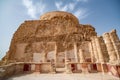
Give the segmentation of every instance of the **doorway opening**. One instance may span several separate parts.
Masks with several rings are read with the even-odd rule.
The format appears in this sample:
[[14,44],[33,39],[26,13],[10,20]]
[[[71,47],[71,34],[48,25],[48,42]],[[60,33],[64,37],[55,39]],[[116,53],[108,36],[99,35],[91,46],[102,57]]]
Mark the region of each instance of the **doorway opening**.
[[24,71],[30,71],[30,64],[24,64],[23,72]]

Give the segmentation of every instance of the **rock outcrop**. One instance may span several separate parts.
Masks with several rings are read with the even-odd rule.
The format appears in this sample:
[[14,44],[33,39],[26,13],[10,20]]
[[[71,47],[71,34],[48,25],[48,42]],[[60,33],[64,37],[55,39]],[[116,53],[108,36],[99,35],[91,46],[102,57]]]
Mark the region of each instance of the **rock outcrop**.
[[[22,23],[13,36],[11,43],[10,48],[8,52],[9,52],[8,61],[15,61],[15,57],[14,57],[17,51],[16,52],[17,44],[21,44],[24,43],[25,51],[32,52],[30,53],[34,52],[32,46],[33,48],[32,43],[38,42],[42,42],[41,45],[41,46],[45,47],[47,46],[46,42],[57,42],[57,45],[58,43],[60,49],[59,51],[64,50],[62,46],[64,46],[64,44],[67,44],[69,47],[67,48],[70,48],[70,45],[74,42],[89,41],[90,41],[90,37],[95,36],[97,35],[94,28],[90,25],[84,25],[80,24],[78,20],[75,16],[70,13],[64,12],[54,11],[56,12],[50,12],[45,14],[41,16],[40,20],[36,20],[26,21],[23,23]],[[18,47],[23,47],[22,45]]]

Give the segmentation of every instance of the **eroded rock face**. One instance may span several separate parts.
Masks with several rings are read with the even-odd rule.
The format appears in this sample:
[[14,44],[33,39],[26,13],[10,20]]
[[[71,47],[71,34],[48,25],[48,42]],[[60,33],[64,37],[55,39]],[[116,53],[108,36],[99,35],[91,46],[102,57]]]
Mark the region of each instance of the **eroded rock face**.
[[[79,21],[75,16],[70,13],[59,11],[53,11],[55,12],[50,12],[46,13],[40,17],[40,20],[49,20],[55,22],[54,24],[65,25],[66,25],[73,24],[69,26],[75,25],[79,25]],[[58,24],[61,23],[63,24]]]
[[[52,43],[49,47],[48,44],[52,42],[53,42],[57,45],[59,49],[58,52],[64,52],[66,48],[69,50],[73,48],[73,42],[76,42],[78,48],[80,47],[82,42],[86,41],[90,41],[90,38],[93,36],[97,36],[97,33],[95,32],[95,28],[94,28],[90,25],[86,25],[80,24],[78,20],[75,16],[70,13],[58,11],[54,11],[56,12],[49,12],[41,16],[40,20],[34,20],[26,21],[20,25],[20,26],[14,34],[11,43],[10,48],[8,52],[7,61],[17,61],[32,60],[33,53],[37,52],[41,52],[40,49],[42,49],[44,54],[50,51],[54,51],[54,43],[53,45]],[[27,57],[29,59],[24,59]],[[37,44],[38,42],[38,45],[34,45]],[[20,47],[22,48],[19,48]]]

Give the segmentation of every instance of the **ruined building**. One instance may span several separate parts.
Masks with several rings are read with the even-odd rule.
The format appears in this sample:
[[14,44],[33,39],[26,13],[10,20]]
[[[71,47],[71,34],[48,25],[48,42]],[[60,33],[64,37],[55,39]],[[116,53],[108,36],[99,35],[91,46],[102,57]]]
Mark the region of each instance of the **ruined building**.
[[95,72],[103,72],[107,73],[109,72],[113,75],[119,77],[120,77],[120,41],[117,35],[116,30],[112,30],[111,32],[103,34],[102,36],[97,36],[97,34],[94,27],[88,24],[85,25],[80,23],[76,17],[70,13],[59,11],[56,11],[52,12],[48,12],[41,16],[39,20],[30,20],[26,21],[20,25],[20,26],[14,34],[11,43],[9,50],[6,55],[2,60],[1,64],[3,65],[0,67],[3,71],[5,77],[5,74],[11,74],[22,73],[27,71],[31,72],[50,73],[63,73],[61,72],[70,73],[79,73],[86,72],[90,73]]

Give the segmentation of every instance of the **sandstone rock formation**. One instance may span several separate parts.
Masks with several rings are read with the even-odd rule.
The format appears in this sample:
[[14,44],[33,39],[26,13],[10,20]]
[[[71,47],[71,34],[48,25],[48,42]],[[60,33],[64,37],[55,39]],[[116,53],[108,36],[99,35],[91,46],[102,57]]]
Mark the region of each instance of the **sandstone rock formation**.
[[[46,13],[40,17],[40,20],[29,20],[22,23],[14,34],[12,39],[11,42],[9,50],[6,55],[2,60],[2,63],[7,64],[13,62],[30,62],[34,61],[41,62],[45,62],[53,60],[56,64],[60,65],[59,62],[61,62],[61,58],[63,63],[67,60],[69,60],[73,62],[79,62],[83,57],[80,57],[78,56],[83,54],[78,54],[80,49],[80,53],[82,53],[82,51],[84,51],[84,58],[86,59],[81,62],[85,61],[98,62],[109,62],[107,61],[114,63],[112,62],[118,61],[119,63],[120,57],[120,49],[119,51],[120,46],[120,42],[115,30],[114,30],[109,33],[107,33],[100,37],[98,37],[96,31],[95,33],[95,28],[88,24],[80,24],[78,19],[73,15],[70,13],[59,11],[53,11],[55,12],[50,12]],[[34,56],[39,56],[39,58],[37,58]],[[59,61],[59,58],[61,56],[63,57],[61,57]]]
[[[85,25],[79,24],[79,22],[77,18],[73,15],[71,13],[56,11],[54,12],[50,12],[45,14],[41,16],[40,20],[36,20],[26,21],[23,23],[22,23],[13,36],[13,38],[11,42],[10,48],[8,52],[8,57],[7,61],[8,63],[12,61],[12,62],[17,61],[32,61],[33,52],[34,53],[42,53],[40,52],[46,53],[50,51],[54,50],[54,44],[57,44],[58,48],[58,52],[62,52],[66,50],[65,49],[66,45],[68,50],[72,49],[73,45],[73,42],[76,42],[78,47],[80,45],[82,41],[90,41],[90,37],[95,36],[97,35],[94,28],[90,25]],[[28,59],[25,58],[27,57]]]
[[48,73],[55,73],[64,72],[68,73],[81,72],[92,72],[99,71],[103,72],[107,71],[111,72],[116,75],[119,76],[120,62],[120,41],[117,35],[116,30],[113,30],[110,32],[103,34],[103,36],[98,36],[95,30],[95,28],[88,24],[80,24],[78,19],[73,15],[71,13],[59,11],[53,11],[55,12],[50,12],[46,13],[40,17],[40,20],[29,20],[22,23],[14,34],[12,39],[11,42],[9,50],[0,62],[0,79],[4,80],[4,77],[8,77],[11,75],[18,73],[22,73],[27,71],[31,72]]

